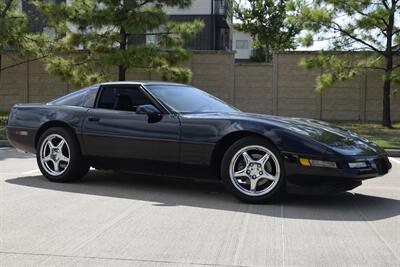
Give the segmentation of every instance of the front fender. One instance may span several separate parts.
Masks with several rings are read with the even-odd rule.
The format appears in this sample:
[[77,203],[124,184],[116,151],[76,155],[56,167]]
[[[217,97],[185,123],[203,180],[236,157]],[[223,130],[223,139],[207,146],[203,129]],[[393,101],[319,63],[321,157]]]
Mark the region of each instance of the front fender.
[[320,143],[310,138],[301,135],[279,125],[276,125],[272,123],[268,123],[249,121],[240,121],[238,122],[233,122],[231,126],[226,128],[226,134],[231,134],[240,131],[244,131],[257,134],[265,137],[269,140],[283,153],[290,153],[308,155],[324,155],[332,153],[327,147]]

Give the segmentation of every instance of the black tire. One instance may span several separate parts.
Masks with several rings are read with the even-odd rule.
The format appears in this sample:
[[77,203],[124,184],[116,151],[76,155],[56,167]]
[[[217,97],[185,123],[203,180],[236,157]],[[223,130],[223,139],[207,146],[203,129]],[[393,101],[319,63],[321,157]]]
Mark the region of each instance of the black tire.
[[[228,148],[223,157],[221,167],[221,177],[224,184],[228,191],[229,191],[236,197],[242,201],[247,202],[245,203],[260,204],[267,203],[278,199],[283,196],[285,185],[285,178],[283,162],[282,157],[279,151],[267,140],[260,137],[246,137],[237,141]],[[261,146],[267,149],[272,152],[279,163],[280,174],[278,175],[279,179],[271,190],[263,195],[255,196],[251,196],[244,193],[239,190],[234,184],[230,176],[230,170],[229,170],[231,162],[236,154],[242,149],[251,145]]]
[[[36,151],[36,155],[37,163],[42,174],[49,180],[53,182],[71,182],[76,181],[80,179],[88,173],[90,166],[84,158],[81,153],[80,148],[78,141],[74,135],[68,129],[61,127],[55,127],[47,130],[40,136],[37,147]],[[69,163],[60,175],[54,175],[50,173],[46,169],[47,167],[43,165],[45,163],[42,163],[40,153],[43,142],[51,135],[58,135],[63,137],[68,146],[69,150]]]

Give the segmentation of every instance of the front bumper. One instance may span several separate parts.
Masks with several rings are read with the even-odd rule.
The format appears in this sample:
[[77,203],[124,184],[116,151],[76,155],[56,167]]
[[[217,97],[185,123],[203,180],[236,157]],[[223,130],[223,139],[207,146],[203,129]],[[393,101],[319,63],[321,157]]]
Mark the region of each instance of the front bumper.
[[[381,176],[389,172],[392,166],[386,154],[370,156],[327,157],[320,157],[308,155],[299,155],[288,153],[284,153],[284,165],[288,191],[296,193],[300,193],[297,191],[306,191],[309,193],[330,193],[350,190],[360,185],[363,180],[369,179]],[[338,168],[327,168],[308,166],[302,166],[299,162],[299,157],[306,157],[304,158],[332,161],[336,162]],[[361,168],[350,168],[349,163],[354,162],[361,162],[359,161],[366,162],[367,167]]]

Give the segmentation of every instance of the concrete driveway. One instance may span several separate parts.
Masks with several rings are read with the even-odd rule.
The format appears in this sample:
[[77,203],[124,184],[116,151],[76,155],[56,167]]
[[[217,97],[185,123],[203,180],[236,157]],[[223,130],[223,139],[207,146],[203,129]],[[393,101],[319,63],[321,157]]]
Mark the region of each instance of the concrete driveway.
[[229,194],[218,184],[171,180],[139,176],[128,176],[105,172],[91,171],[84,180],[73,184],[59,184],[49,182],[38,172],[34,156],[20,153],[10,148],[1,148],[0,156],[0,266],[205,266],[334,266],[357,265],[380,266],[400,266],[400,159],[391,159],[394,167],[389,175],[367,181],[354,191],[336,195],[318,197],[306,196],[289,196],[279,204],[261,205],[250,205],[239,202]]

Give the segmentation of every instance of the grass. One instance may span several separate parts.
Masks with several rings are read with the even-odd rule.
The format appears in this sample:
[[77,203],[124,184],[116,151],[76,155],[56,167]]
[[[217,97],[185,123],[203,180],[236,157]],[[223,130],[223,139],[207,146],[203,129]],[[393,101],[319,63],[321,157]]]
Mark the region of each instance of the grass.
[[8,117],[8,113],[0,113],[0,140],[2,140],[7,139],[6,134],[6,122]]
[[2,125],[0,127],[0,140],[5,140],[7,139],[6,132],[6,127]]
[[381,147],[385,149],[400,149],[400,123],[393,124],[394,129],[389,129],[382,126],[378,124],[366,123],[361,124],[359,123],[341,123],[340,126],[346,128],[355,132],[364,137],[377,144]]

